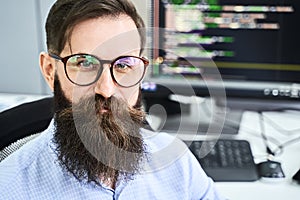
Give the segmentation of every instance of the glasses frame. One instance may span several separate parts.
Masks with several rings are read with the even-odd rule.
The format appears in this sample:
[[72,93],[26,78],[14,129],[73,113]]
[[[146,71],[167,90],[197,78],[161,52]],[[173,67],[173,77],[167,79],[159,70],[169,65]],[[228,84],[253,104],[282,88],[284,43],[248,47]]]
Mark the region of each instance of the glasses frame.
[[[84,53],[73,54],[65,57],[61,57],[57,55],[52,53],[48,53],[50,57],[51,57],[62,62],[64,64],[64,68],[65,74],[69,81],[78,86],[88,86],[93,84],[97,82],[100,77],[102,73],[101,68],[102,66],[102,70],[104,64],[110,64],[110,73],[113,80],[118,86],[125,88],[129,88],[134,86],[140,83],[143,78],[144,78],[147,66],[149,65],[149,61],[148,59],[144,57],[134,56],[128,55],[120,56],[112,60],[107,60],[101,59],[95,55]],[[67,65],[67,62],[69,58],[73,57],[74,56],[92,56],[96,58],[99,62],[101,65],[96,77],[95,80],[90,83],[86,84],[79,84],[73,81],[69,76],[66,69]],[[124,86],[119,83],[118,82],[115,78],[113,72],[113,67],[112,67],[116,61],[122,58],[126,58],[127,57],[132,57],[140,59],[144,64],[144,68],[143,73],[140,79],[135,84],[128,86]],[[101,74],[100,72],[101,70]]]

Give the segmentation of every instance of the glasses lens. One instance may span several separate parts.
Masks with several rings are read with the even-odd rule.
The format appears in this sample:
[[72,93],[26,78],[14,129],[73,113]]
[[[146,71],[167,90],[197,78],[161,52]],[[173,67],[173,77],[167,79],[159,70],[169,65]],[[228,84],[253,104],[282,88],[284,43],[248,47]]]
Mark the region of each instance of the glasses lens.
[[143,60],[137,57],[132,57],[128,56],[130,57],[123,57],[115,61],[112,67],[113,67],[113,74],[115,79],[118,84],[122,86],[129,87],[134,85],[138,83],[142,78],[144,74],[145,66]]
[[67,60],[66,67],[66,71],[67,75],[71,81],[79,85],[86,85],[90,84],[95,81],[96,78],[100,68],[101,68],[101,64],[99,60],[95,57],[91,55],[79,54],[71,57]]

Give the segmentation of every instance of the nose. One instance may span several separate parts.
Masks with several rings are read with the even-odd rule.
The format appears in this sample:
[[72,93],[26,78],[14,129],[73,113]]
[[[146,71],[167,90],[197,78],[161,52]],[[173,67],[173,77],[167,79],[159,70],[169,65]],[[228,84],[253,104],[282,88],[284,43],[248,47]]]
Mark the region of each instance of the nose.
[[96,93],[101,95],[105,98],[108,98],[114,95],[116,87],[116,86],[112,78],[110,73],[109,66],[105,66],[100,77],[96,83],[95,92]]

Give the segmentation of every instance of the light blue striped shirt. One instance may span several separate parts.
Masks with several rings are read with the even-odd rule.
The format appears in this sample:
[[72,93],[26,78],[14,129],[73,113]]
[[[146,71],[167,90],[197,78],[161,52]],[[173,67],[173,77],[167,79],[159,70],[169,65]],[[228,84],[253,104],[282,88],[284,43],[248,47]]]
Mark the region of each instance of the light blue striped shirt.
[[105,186],[99,186],[93,183],[80,182],[60,167],[57,161],[57,155],[54,153],[52,143],[54,128],[53,121],[51,124],[40,136],[24,145],[24,146],[0,163],[0,200],[7,200],[14,199],[18,200],[27,199],[33,200],[37,199],[42,200],[64,199],[68,200],[81,199],[117,199],[140,200],[179,200],[202,199],[208,200],[223,199],[216,190],[212,180],[208,178],[195,158],[182,142],[175,138],[165,133],[156,133],[143,129],[141,131],[148,148],[151,154],[149,160],[145,164],[143,172],[134,176],[134,179],[127,182],[119,182],[114,190]]

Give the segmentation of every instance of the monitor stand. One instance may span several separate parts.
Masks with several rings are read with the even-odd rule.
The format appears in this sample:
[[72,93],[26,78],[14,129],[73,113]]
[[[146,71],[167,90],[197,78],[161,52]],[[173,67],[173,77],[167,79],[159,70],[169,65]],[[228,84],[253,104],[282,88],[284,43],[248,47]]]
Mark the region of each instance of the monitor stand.
[[207,135],[231,134],[237,134],[238,132],[243,111],[241,110],[233,110],[226,108],[222,106],[216,105],[215,101],[211,99],[203,101],[195,101],[189,103],[189,109],[187,109],[187,112],[183,112],[179,114],[171,115],[170,116],[165,113],[156,111],[152,113],[150,109],[150,115],[154,113],[154,115],[160,119],[158,124],[156,121],[156,131],[160,131],[172,133],[183,133]]

